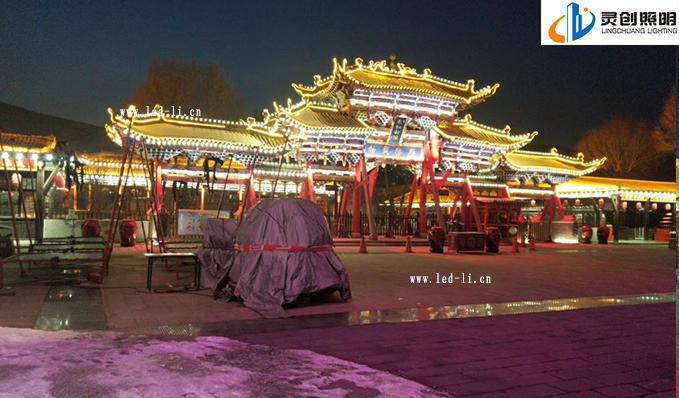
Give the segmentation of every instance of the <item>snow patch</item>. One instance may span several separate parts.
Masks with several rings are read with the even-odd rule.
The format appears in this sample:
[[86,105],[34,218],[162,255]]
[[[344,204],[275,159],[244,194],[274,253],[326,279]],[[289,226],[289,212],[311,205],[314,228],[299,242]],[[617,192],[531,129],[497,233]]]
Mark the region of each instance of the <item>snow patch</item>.
[[262,345],[255,345],[221,337],[178,338],[174,337],[122,334],[111,332],[79,332],[65,331],[51,332],[26,329],[0,328],[0,397],[144,397],[170,397],[174,396],[197,397],[339,397],[350,396],[373,397],[439,397],[445,395],[417,383],[366,366],[303,350],[285,350]]

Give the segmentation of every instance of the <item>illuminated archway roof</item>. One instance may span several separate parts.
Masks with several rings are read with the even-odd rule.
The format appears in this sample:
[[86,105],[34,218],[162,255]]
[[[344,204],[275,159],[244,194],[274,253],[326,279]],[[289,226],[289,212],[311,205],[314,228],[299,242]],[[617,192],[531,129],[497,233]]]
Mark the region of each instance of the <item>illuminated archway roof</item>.
[[366,65],[361,58],[356,58],[353,65],[348,65],[346,58],[340,62],[335,58],[333,62],[333,71],[331,75],[323,79],[318,75],[314,76],[314,86],[308,86],[297,84],[292,85],[296,92],[306,100],[323,97],[332,94],[341,84],[358,86],[370,90],[408,93],[435,97],[459,102],[462,109],[483,101],[494,94],[499,86],[499,83],[476,90],[474,80],[469,80],[465,83],[460,83],[441,78],[433,75],[430,69],[424,69],[420,74],[415,69],[399,63],[395,70],[390,68],[387,61],[370,61]]
[[279,114],[287,116],[292,123],[307,129],[324,130],[341,130],[362,131],[366,132],[375,130],[374,129],[353,117],[335,108],[322,106],[304,102],[288,108],[279,108]]
[[550,152],[516,151],[510,152],[505,155],[505,159],[507,166],[516,171],[529,172],[538,172],[549,173],[573,176],[581,176],[593,172],[605,162],[606,158],[596,159],[586,162],[581,152],[577,157],[571,157],[559,154],[554,147]]
[[[167,145],[174,145],[190,147],[197,144],[220,146],[221,145],[231,145],[250,148],[276,149],[284,146],[284,138],[282,134],[270,131],[264,124],[255,122],[253,118],[246,121],[234,122],[212,119],[167,116],[155,108],[153,113],[134,116],[132,131],[132,136],[141,138]],[[113,140],[120,144],[120,138],[115,136],[115,131],[111,131],[113,127],[123,131],[127,129],[129,121],[120,115],[115,115],[109,107],[111,122],[107,127],[109,134]]]
[[333,73],[325,79],[315,76],[313,86],[292,85],[303,100],[294,105],[289,98],[285,107],[274,104],[273,112],[263,110],[261,122],[251,118],[235,122],[212,119],[168,115],[157,105],[151,113],[137,114],[130,120],[127,114],[115,114],[109,108],[110,122],[105,128],[111,139],[119,145],[128,136],[151,147],[150,156],[164,161],[186,157],[192,165],[201,163],[200,159],[223,158],[230,154],[244,166],[283,155],[296,161],[323,162],[340,167],[355,163],[366,151],[375,150],[375,145],[384,145],[382,153],[390,153],[387,138],[398,132],[396,122],[399,111],[409,117],[397,145],[412,147],[419,146],[428,139],[427,131],[437,132],[447,143],[441,150],[443,167],[483,174],[491,172],[499,165],[503,166],[501,170],[520,180],[532,179],[554,183],[593,172],[604,163],[605,158],[586,162],[582,156],[570,157],[558,154],[555,149],[547,153],[520,150],[534,139],[538,133],[511,134],[510,126],[500,129],[473,121],[470,114],[457,118],[458,111],[486,100],[496,92],[499,83],[476,90],[473,79],[461,84],[434,76],[428,68],[420,72],[401,64],[389,64],[385,61],[364,63],[360,57],[351,64],[333,59]]
[[445,138],[452,141],[480,142],[492,146],[499,146],[509,150],[517,149],[526,145],[532,141],[538,133],[536,132],[514,135],[510,134],[511,128],[508,126],[501,130],[473,121],[471,115],[467,114],[464,118],[456,119],[453,123],[441,122],[434,129]]
[[[120,169],[123,158],[123,153],[119,152],[98,152],[94,153],[78,153],[77,156],[79,161],[84,164],[84,170],[86,175],[107,176],[116,176],[120,174]],[[132,161],[132,169],[130,174],[133,176],[142,177],[145,175],[143,168],[143,163],[140,156],[135,154]]]
[[[98,152],[94,153],[78,153],[78,160],[85,164],[85,174],[104,176],[115,176],[119,175],[123,158],[123,154],[119,152]],[[132,169],[132,175],[145,177],[144,166],[140,155],[135,154],[133,158]],[[191,163],[184,157],[178,156],[167,163],[172,166],[177,166],[182,169],[190,167]],[[220,169],[225,170],[229,169],[229,164],[232,171],[245,169],[246,167],[235,160],[228,162],[221,163]],[[195,167],[201,169],[206,158],[199,158],[195,163]]]
[[604,177],[582,176],[561,184],[557,186],[557,191],[561,197],[609,197],[612,195],[620,195],[622,200],[638,200],[643,201],[647,200],[665,202],[673,202],[676,200],[677,188],[676,182],[666,181],[656,181],[610,178]]
[[4,132],[0,134],[0,142],[3,151],[12,152],[45,153],[53,152],[56,147],[57,141],[54,135],[45,136],[8,133]]

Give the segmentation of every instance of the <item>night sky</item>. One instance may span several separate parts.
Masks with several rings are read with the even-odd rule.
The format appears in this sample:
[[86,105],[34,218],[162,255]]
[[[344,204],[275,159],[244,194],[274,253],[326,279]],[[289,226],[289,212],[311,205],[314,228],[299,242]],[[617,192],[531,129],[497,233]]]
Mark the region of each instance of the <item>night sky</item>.
[[583,132],[619,114],[655,121],[675,76],[674,47],[541,47],[539,38],[539,1],[256,1],[241,2],[165,2],[157,4],[119,1],[106,4],[82,4],[75,2],[3,2],[0,17],[0,101],[59,116],[101,125],[107,120],[106,107],[124,104],[144,77],[152,60],[170,57],[215,61],[224,69],[237,92],[244,98],[249,113],[257,115],[274,100],[296,99],[290,82],[311,83],[313,74],[329,75],[332,57],[386,59],[392,51],[400,61],[419,70],[429,66],[435,75],[461,82],[473,77],[479,87],[498,82],[502,84],[496,96],[470,111],[475,119],[500,128],[509,123],[514,132],[540,131],[536,144],[572,147]]

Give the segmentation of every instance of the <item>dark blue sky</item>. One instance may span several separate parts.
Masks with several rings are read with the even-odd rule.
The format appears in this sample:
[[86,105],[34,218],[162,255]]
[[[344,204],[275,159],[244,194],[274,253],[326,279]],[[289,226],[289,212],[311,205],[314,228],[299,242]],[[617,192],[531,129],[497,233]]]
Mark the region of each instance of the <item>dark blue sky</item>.
[[474,77],[478,87],[497,82],[502,84],[495,97],[470,111],[476,120],[500,127],[510,124],[515,132],[541,131],[535,143],[571,147],[583,132],[616,115],[628,115],[654,121],[675,77],[674,47],[541,47],[540,42],[538,1],[260,1],[252,0],[245,2],[111,2],[107,4],[21,1],[1,4],[0,23],[0,101],[59,116],[99,124],[106,122],[106,108],[124,102],[145,76],[148,66],[153,59],[168,57],[216,61],[224,70],[252,113],[271,106],[271,101],[295,97],[290,82],[310,83],[314,74],[328,75],[332,57],[384,59],[393,51],[400,61],[417,68],[430,67],[436,75],[462,82]]

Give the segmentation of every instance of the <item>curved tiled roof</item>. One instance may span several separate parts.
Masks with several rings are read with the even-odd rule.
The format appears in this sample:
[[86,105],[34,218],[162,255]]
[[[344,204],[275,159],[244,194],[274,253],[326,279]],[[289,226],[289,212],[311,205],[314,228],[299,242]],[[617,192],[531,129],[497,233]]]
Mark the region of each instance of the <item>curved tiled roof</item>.
[[537,132],[515,135],[511,135],[509,125],[502,130],[478,123],[473,121],[470,115],[467,115],[463,118],[456,119],[453,123],[439,123],[434,129],[445,138],[452,141],[463,141],[481,143],[492,146],[499,146],[511,150],[520,148],[531,142],[537,134]]
[[298,94],[306,99],[311,99],[329,95],[341,84],[349,84],[363,87],[367,89],[418,94],[459,102],[462,109],[482,101],[494,94],[499,86],[499,83],[476,90],[474,80],[469,80],[465,83],[460,83],[434,76],[429,69],[425,69],[420,74],[414,69],[398,63],[396,69],[392,69],[387,65],[387,61],[370,61],[366,66],[361,58],[356,58],[354,64],[348,66],[346,58],[341,62],[333,58],[333,74],[323,80],[317,74],[314,78],[314,86],[307,86],[296,84],[292,85]]
[[506,164],[512,169],[518,171],[528,171],[552,173],[576,176],[580,176],[591,173],[597,169],[605,162],[606,158],[596,159],[586,162],[583,155],[578,153],[578,157],[570,157],[559,154],[556,149],[552,149],[552,151],[547,153],[543,152],[521,151],[508,152],[505,156]]
[[57,141],[54,135],[45,136],[21,134],[15,133],[8,133],[2,132],[0,135],[0,146],[3,151],[18,152],[43,153],[51,152],[56,148]]
[[619,195],[622,200],[627,200],[644,201],[648,200],[664,202],[675,202],[678,191],[676,182],[670,181],[656,181],[610,178],[604,177],[582,176],[556,186],[557,192],[564,197],[609,197],[612,195]]
[[564,191],[579,190],[585,188],[604,190],[609,189],[636,191],[663,192],[676,192],[677,188],[676,183],[672,181],[656,181],[612,178],[604,177],[586,176],[582,176],[559,185],[558,191]]
[[342,130],[365,131],[371,131],[375,129],[361,122],[355,118],[336,109],[308,104],[306,104],[296,109],[285,110],[285,112],[292,122],[300,125],[306,128],[315,129],[331,129]]
[[[123,153],[119,152],[98,152],[94,153],[78,153],[78,160],[85,164],[85,172],[89,174],[98,175],[110,175],[117,176],[120,172],[121,163],[123,159]],[[146,174],[143,169],[143,163],[140,155],[135,154],[133,158],[133,165],[132,174],[136,176],[145,176]],[[236,170],[244,169],[246,167],[234,160],[222,163],[220,169],[225,170],[227,169]],[[205,159],[200,157],[195,164],[196,167],[202,167]],[[189,165],[187,161],[185,164],[181,164],[180,167],[186,167]]]
[[[264,125],[258,124],[253,120],[233,122],[211,119],[187,118],[175,118],[166,116],[161,113],[154,113],[146,115],[135,116],[132,128],[134,134],[149,139],[157,140],[174,145],[194,145],[200,143],[208,143],[216,145],[224,145],[229,144],[256,148],[261,147],[274,148],[283,147],[285,140],[282,134],[269,132]],[[112,124],[122,129],[126,129],[128,125],[128,120],[118,115],[114,115],[109,109]]]

